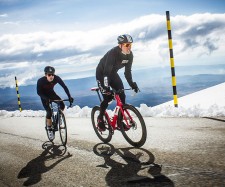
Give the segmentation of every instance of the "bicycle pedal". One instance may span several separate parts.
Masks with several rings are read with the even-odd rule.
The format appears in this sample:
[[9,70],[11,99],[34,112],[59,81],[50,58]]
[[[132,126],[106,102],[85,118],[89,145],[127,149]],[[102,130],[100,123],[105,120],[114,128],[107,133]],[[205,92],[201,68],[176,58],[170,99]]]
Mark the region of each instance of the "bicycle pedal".
[[55,129],[53,127],[49,128],[50,127],[45,126],[45,129],[48,131],[53,131]]
[[102,133],[103,132],[107,129],[103,130],[101,128],[97,127],[98,131]]
[[114,130],[111,130],[112,136],[114,134]]

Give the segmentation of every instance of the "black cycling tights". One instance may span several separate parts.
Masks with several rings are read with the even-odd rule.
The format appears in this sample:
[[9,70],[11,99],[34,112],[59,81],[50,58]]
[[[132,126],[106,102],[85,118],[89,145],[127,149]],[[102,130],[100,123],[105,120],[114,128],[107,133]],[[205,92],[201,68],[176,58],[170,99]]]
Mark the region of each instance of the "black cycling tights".
[[[44,109],[45,107],[46,113],[46,117],[47,119],[51,119],[52,114],[51,109],[49,105],[49,102],[43,99],[41,99]],[[61,99],[58,95],[54,94],[56,95],[51,95],[49,98],[52,100],[61,100]],[[64,102],[60,102],[60,106],[61,110],[64,110],[65,106]]]
[[[117,73],[114,74],[114,75],[110,77],[110,83],[109,83],[112,88],[116,90],[124,89],[124,87],[123,83],[121,79]],[[106,95],[101,92],[103,97],[103,100],[101,104],[100,105],[101,108],[99,117],[102,118],[103,118],[104,113],[108,106],[108,104],[112,99],[112,95]],[[98,84],[100,82],[101,85],[99,85],[100,88],[102,84],[103,86],[104,84],[104,78],[100,76],[101,77],[96,76]],[[123,103],[125,104],[125,101],[126,97],[124,92],[120,93],[119,95],[122,102]],[[101,88],[100,90],[102,91]]]

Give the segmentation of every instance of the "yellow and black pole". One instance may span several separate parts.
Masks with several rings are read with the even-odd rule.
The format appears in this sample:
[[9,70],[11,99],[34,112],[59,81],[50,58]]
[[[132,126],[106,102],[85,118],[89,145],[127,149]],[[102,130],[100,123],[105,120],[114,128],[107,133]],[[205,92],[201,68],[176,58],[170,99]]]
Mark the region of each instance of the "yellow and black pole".
[[22,111],[22,109],[20,99],[19,91],[17,82],[17,78],[15,77],[16,88],[18,101],[18,104],[20,112]]
[[172,38],[171,27],[170,20],[170,16],[169,11],[166,11],[167,26],[168,34],[169,49],[170,57],[171,72],[172,76],[172,82],[173,90],[174,106],[177,107],[178,107],[178,100],[177,95],[176,84],[175,67],[174,60],[173,51]]

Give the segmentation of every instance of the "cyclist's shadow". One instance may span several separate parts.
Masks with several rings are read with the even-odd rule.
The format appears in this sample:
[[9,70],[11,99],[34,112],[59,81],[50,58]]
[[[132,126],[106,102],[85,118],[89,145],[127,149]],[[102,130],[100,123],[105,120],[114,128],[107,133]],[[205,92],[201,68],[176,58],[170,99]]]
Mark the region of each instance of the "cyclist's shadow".
[[[95,154],[104,158],[105,163],[96,167],[111,168],[107,174],[105,178],[108,186],[134,186],[138,185],[142,186],[146,185],[155,186],[155,185],[160,186],[168,186],[173,187],[174,183],[167,177],[161,173],[162,166],[154,163],[154,155],[147,150],[142,148],[133,148],[135,147],[115,149],[111,144],[105,144],[101,143],[94,146],[93,150]],[[147,170],[150,176],[141,176],[137,174],[142,170]],[[113,154],[115,157],[115,159],[112,159]],[[118,160],[120,161],[115,161]]]
[[[22,168],[18,175],[18,179],[24,178],[28,178],[27,179],[23,184],[25,186],[33,185],[36,184],[41,181],[42,177],[41,178],[42,173],[48,172],[48,171],[52,169],[59,163],[68,158],[72,156],[69,152],[68,152],[66,156],[63,155],[66,153],[66,146],[58,145],[54,145],[54,143],[48,141],[44,143],[43,143],[42,147],[44,150],[39,156],[33,159],[29,162],[28,162],[26,166]],[[46,161],[53,160],[53,159],[57,159],[56,162],[55,162],[49,166],[46,166],[45,163]]]

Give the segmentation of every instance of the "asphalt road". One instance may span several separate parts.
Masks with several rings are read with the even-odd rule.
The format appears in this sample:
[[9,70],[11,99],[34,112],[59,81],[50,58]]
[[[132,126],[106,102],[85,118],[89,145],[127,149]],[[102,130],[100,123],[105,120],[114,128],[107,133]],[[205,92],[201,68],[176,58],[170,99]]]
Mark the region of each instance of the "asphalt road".
[[225,186],[225,118],[145,118],[148,133],[148,137],[145,145],[141,148],[133,148],[125,141],[119,132],[114,135],[112,141],[107,145],[100,142],[92,129],[89,118],[71,118],[67,119],[69,134],[67,147],[61,146],[56,138],[55,144],[48,143],[43,124],[43,118],[37,118],[13,117],[13,118],[0,118],[0,187],[10,186],[14,187],[21,186],[86,186],[171,186],[200,186],[204,187],[221,186]]

